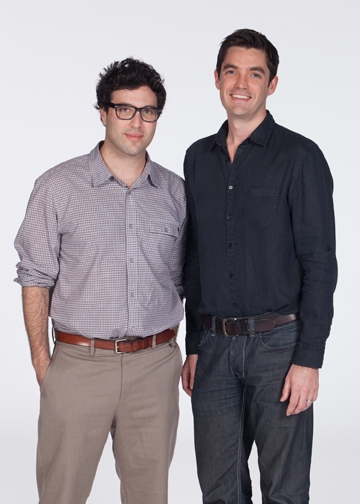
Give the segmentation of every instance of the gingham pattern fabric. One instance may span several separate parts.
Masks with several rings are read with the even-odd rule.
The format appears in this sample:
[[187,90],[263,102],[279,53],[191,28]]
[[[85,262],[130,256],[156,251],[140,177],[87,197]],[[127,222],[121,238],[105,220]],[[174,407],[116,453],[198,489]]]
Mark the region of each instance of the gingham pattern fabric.
[[126,335],[144,337],[177,325],[183,317],[183,307],[179,295],[183,294],[182,277],[185,244],[186,206],[183,180],[175,174],[148,159],[145,169],[130,188],[112,175],[104,163],[99,150],[100,144],[89,154],[73,159],[48,170],[36,181],[24,219],[15,241],[20,260],[17,266],[18,276],[15,280],[23,286],[38,286],[53,289],[50,312],[55,328],[61,331],[105,339],[122,337]]

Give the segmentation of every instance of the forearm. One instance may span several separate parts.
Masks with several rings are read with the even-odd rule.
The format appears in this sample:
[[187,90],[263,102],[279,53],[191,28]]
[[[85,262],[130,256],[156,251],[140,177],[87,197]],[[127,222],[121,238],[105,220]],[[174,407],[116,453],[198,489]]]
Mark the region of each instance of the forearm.
[[50,354],[48,332],[49,302],[49,290],[44,287],[23,287],[22,292],[24,318],[30,346],[32,363],[34,367],[40,387],[50,360]]

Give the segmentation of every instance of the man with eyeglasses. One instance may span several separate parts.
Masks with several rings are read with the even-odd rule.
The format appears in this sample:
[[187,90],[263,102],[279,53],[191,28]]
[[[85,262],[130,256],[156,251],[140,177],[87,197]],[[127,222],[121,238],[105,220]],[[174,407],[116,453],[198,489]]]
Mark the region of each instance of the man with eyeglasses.
[[[183,316],[182,295],[182,272],[184,257],[184,232],[186,224],[186,207],[183,180],[151,160],[146,150],[152,139],[165,102],[166,94],[161,76],[148,64],[129,58],[121,62],[115,62],[104,69],[97,86],[97,108],[105,128],[105,139],[88,154],[68,161],[47,171],[36,181],[23,222],[16,238],[15,245],[20,257],[17,282],[22,285],[24,317],[30,344],[32,361],[41,391],[37,461],[37,476],[40,504],[82,504],[87,500],[106,439],[111,431],[117,473],[121,481],[121,499],[123,504],[167,504],[168,468],[173,455],[178,421],[178,386],[181,369],[181,354],[176,342],[176,330]],[[51,358],[48,337],[48,315],[52,318],[55,348]]]
[[275,92],[277,85],[278,51],[265,36],[253,30],[241,29],[227,36],[220,46],[215,73],[215,84],[228,117],[217,134],[197,141],[187,151],[184,167],[189,209],[189,226],[185,278],[187,333],[187,357],[183,372],[183,387],[192,398],[197,463],[204,504],[253,504],[248,459],[254,443],[257,449],[261,482],[262,502],[268,504],[307,504],[309,500],[309,478],[312,444],[313,404],[318,394],[318,370],[322,365],[326,340],[329,334],[333,313],[333,296],[337,275],[331,174],[323,154],[314,142],[277,124],[266,108],[267,97]]

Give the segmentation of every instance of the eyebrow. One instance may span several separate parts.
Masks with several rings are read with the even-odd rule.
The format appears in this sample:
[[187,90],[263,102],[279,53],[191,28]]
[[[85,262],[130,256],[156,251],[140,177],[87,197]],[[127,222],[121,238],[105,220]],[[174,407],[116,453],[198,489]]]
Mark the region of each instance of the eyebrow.
[[[254,67],[250,67],[249,70],[252,71],[256,71],[264,75],[265,75],[265,70],[262,68],[264,67],[256,66]],[[222,70],[224,71],[228,69],[238,69],[238,67],[236,65],[228,63],[229,64],[224,65],[223,69]]]
[[265,69],[264,71],[263,67],[259,67],[260,66],[256,67],[252,67],[251,66],[250,71],[256,71],[263,74],[264,76],[265,74]]

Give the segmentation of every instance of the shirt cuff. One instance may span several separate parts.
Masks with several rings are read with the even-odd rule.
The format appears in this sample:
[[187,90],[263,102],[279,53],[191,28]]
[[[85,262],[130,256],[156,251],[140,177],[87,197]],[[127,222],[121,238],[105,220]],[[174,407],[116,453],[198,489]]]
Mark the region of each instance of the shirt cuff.
[[187,355],[194,354],[198,354],[199,342],[201,332],[198,333],[192,333],[191,335],[187,334],[185,344],[186,342],[186,353]]
[[296,365],[306,367],[313,368],[317,369],[322,367],[324,357],[325,349],[325,345],[317,346],[313,345],[309,345],[301,341],[300,340],[297,347],[293,357],[292,363]]

